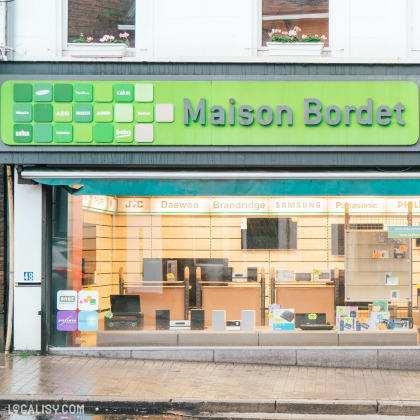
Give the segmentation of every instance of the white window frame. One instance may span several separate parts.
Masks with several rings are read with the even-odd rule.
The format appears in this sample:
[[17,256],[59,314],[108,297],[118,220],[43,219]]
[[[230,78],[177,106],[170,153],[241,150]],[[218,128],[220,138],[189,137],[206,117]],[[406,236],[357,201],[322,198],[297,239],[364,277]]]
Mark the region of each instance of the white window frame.
[[314,19],[327,18],[329,23],[329,13],[320,13],[298,14],[292,14],[264,16],[262,13],[262,0],[259,0],[259,18],[260,16],[259,23],[259,49],[264,50],[268,50],[268,47],[262,43],[262,22],[265,20],[273,20],[296,19],[300,19],[304,18],[309,19]]
[[[62,10],[58,11],[61,13],[62,30],[61,31],[61,56],[67,56],[71,58],[72,54],[69,49],[75,50],[84,48],[80,45],[68,42],[68,0],[62,0]],[[136,9],[135,16],[135,22],[134,26],[135,34],[135,48],[128,48],[125,56],[118,58],[119,60],[127,58],[132,59],[136,54],[137,44],[138,40],[138,36],[136,28],[138,28],[138,15],[137,11],[140,6],[140,0],[135,0]],[[95,55],[90,56],[86,56],[85,58],[89,59],[100,58],[102,59],[106,57],[99,57]],[[118,27],[119,30],[126,30],[129,25],[124,25],[124,27]]]

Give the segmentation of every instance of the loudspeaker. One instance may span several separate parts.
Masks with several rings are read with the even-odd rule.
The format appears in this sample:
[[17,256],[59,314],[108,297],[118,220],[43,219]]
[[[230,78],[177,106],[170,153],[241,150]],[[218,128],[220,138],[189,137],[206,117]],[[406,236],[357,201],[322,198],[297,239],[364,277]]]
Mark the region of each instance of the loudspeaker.
[[225,330],[226,322],[226,311],[224,310],[213,310],[212,313],[212,330],[215,331],[221,331]]
[[250,331],[255,330],[255,310],[242,310],[241,317],[242,322],[241,329],[243,330]]
[[202,309],[192,309],[191,312],[191,330],[204,330],[204,310]]
[[251,281],[257,282],[258,280],[258,268],[256,267],[248,267],[247,270],[247,280],[248,282]]
[[169,328],[170,310],[156,310],[156,330],[169,330]]

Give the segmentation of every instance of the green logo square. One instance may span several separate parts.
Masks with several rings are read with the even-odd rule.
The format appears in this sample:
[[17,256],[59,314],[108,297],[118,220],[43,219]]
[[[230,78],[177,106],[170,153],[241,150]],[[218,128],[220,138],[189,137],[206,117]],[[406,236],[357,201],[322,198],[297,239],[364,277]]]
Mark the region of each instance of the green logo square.
[[136,104],[134,113],[136,122],[153,122],[154,118],[154,109],[153,104]]
[[133,126],[128,124],[116,124],[114,128],[114,138],[116,142],[121,143],[129,143],[133,142]]
[[59,124],[54,126],[53,135],[54,142],[59,143],[71,143],[73,140],[73,126],[70,124]]
[[32,122],[33,114],[32,105],[30,104],[14,104],[14,121],[17,122]]
[[113,120],[113,106],[110,104],[101,104],[99,105],[95,105],[94,108],[94,120],[97,122],[112,122]]
[[112,102],[113,100],[113,87],[111,83],[95,83],[94,96],[94,100],[97,102]]
[[53,92],[52,84],[50,83],[35,83],[34,86],[34,98],[35,102],[51,102],[53,97],[52,91]]
[[153,85],[151,84],[136,84],[135,87],[135,101],[138,102],[153,102]]
[[33,130],[32,125],[28,124],[15,124],[14,129],[14,139],[15,143],[28,143],[32,142],[32,136]]
[[115,105],[114,114],[114,120],[117,122],[132,122],[133,120],[133,105],[131,104],[117,104]]
[[37,122],[52,122],[53,118],[53,106],[50,104],[35,104],[34,107],[34,121]]
[[73,98],[73,86],[70,84],[55,84],[54,87],[54,101],[57,102],[72,102]]
[[92,125],[81,124],[79,125],[75,125],[73,129],[74,129],[74,141],[78,143],[90,143],[93,141],[92,132]]
[[52,125],[50,124],[35,124],[34,127],[34,141],[37,143],[51,143],[52,141]]
[[114,100],[117,102],[132,102],[134,97],[134,89],[133,85],[129,84],[116,84],[114,87]]
[[54,121],[57,122],[71,122],[73,117],[72,112],[73,112],[71,104],[55,104],[54,107]]
[[75,84],[74,93],[74,100],[77,102],[92,102],[93,98],[93,86],[90,84]]
[[74,121],[76,122],[85,123],[89,123],[93,121],[93,108],[91,104],[75,104],[74,107]]
[[21,83],[16,83],[13,88],[14,96],[14,101],[17,102],[31,102],[32,100],[32,86],[31,84]]
[[94,127],[94,141],[97,143],[112,143],[114,138],[114,128],[112,124],[96,124]]

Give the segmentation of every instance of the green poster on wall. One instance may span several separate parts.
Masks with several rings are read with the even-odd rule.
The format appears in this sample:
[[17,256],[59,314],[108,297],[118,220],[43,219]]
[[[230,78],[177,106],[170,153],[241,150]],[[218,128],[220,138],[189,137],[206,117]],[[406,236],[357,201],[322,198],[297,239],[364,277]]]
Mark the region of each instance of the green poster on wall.
[[59,145],[90,146],[98,145],[165,146],[319,146],[406,146],[415,144],[419,137],[419,93],[417,85],[411,82],[339,82],[231,81],[105,81],[78,82],[64,81],[7,81],[1,87],[1,139],[7,145]]

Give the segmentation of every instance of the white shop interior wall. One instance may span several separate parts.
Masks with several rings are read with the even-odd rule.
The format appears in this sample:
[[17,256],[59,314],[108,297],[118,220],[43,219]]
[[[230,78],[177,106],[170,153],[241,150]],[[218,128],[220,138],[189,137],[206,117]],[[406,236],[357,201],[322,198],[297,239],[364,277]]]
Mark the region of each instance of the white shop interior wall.
[[[211,62],[211,57],[224,59],[256,56],[260,40],[261,0],[200,0],[136,0],[136,58],[151,60],[165,59],[184,60],[202,59],[206,56]],[[420,30],[417,24],[420,18],[420,2],[416,0],[330,0],[329,37],[331,56],[339,58],[360,58],[401,59],[420,58]],[[14,60],[51,60],[61,56],[61,51],[66,41],[66,21],[67,0],[20,0],[8,4],[9,45],[15,49]]]
[[[15,284],[14,289],[14,350],[41,350],[41,317],[38,313],[41,309],[42,249],[42,185],[17,184],[17,173],[15,173],[14,194],[14,277]],[[33,273],[30,276],[24,273]],[[30,284],[37,283],[37,285]]]

